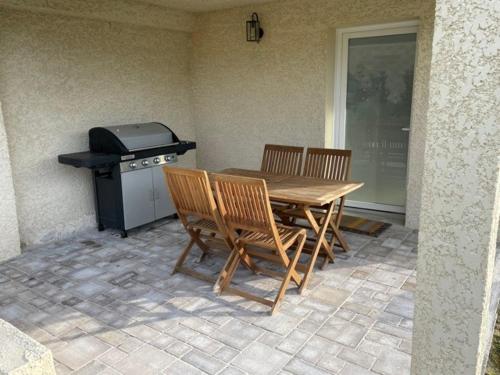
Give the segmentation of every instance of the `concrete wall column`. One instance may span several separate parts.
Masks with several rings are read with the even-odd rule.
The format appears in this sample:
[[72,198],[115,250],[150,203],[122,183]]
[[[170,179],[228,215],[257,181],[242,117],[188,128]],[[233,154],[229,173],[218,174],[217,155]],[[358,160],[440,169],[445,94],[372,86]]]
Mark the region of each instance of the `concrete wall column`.
[[492,317],[489,308],[494,270],[499,211],[499,153],[500,147],[499,100],[499,3],[494,0],[437,0],[432,56],[421,216],[418,255],[416,304],[412,364],[412,373],[419,375],[438,374],[442,375],[481,374],[488,345],[488,322]]
[[14,190],[9,153],[6,132],[3,119],[1,101],[0,103],[0,262],[14,256],[20,254],[20,241]]

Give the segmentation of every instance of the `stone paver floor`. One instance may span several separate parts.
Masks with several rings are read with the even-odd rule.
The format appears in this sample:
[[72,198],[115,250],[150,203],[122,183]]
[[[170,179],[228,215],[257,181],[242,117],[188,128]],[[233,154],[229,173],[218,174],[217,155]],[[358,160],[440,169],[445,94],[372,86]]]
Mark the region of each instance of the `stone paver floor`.
[[[377,374],[402,375],[409,374],[416,256],[416,233],[394,224],[378,238],[345,233],[353,250],[348,253],[337,252],[337,261],[322,271],[316,269],[307,293],[301,297],[292,283],[279,313],[271,317],[267,307],[230,295],[216,296],[210,285],[180,274],[170,276],[172,267],[187,238],[177,221],[165,221],[130,234],[130,238],[122,239],[108,232],[86,234],[78,239],[58,242],[26,251],[21,256],[0,264],[0,316],[51,349],[58,374],[206,374],[308,374],[333,374],[350,375]],[[250,274],[241,268],[236,281],[269,296],[276,289],[276,280]],[[222,266],[223,259],[212,257],[200,264],[190,258],[191,265],[213,273]]]

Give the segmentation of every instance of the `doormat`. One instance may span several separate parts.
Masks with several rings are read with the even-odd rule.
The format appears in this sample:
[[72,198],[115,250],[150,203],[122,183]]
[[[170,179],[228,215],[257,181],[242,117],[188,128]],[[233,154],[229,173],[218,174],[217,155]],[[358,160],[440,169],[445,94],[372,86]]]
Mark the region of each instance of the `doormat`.
[[347,215],[343,215],[341,220],[340,229],[346,231],[362,234],[374,237],[377,237],[393,224],[388,223],[366,219],[364,218]]

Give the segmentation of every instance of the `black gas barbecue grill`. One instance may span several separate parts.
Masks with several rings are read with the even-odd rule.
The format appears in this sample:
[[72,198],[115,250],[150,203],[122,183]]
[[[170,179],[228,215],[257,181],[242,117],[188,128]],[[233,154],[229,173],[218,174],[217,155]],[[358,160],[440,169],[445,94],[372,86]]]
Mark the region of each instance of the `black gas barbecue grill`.
[[182,155],[187,151],[196,148],[196,142],[180,141],[176,135],[166,126],[159,122],[93,128],[89,130],[89,145],[90,151],[59,155],[58,159],[60,163],[78,167],[91,168],[93,175],[97,223],[100,231],[106,228],[120,229],[122,237],[126,237],[129,229],[175,214],[176,210],[170,198],[165,182],[162,169],[164,165],[177,162],[177,156]]

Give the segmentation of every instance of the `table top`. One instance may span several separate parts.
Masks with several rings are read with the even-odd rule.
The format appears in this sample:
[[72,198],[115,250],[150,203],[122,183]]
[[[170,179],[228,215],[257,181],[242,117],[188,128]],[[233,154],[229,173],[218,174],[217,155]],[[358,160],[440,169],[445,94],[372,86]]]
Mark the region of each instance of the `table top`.
[[246,177],[265,179],[270,199],[276,201],[306,205],[313,205],[318,206],[328,204],[362,187],[365,183],[353,181],[340,181],[320,179],[301,176],[294,176],[278,175],[260,171],[231,168],[219,172],[219,173]]

